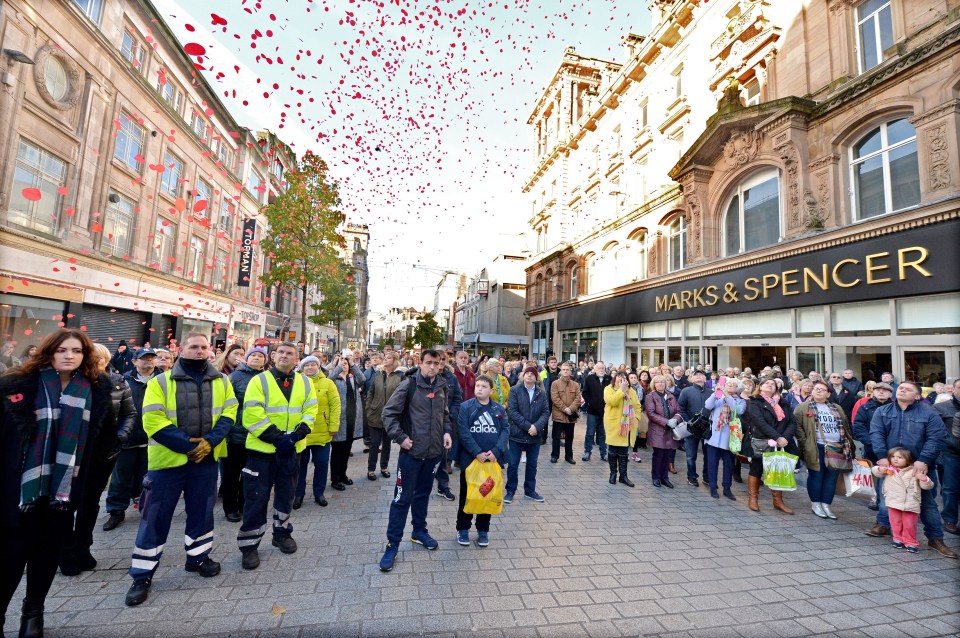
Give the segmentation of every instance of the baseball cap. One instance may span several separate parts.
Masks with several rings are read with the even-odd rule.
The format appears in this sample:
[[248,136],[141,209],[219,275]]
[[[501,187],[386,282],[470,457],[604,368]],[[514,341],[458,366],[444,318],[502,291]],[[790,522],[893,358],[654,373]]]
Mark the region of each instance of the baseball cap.
[[151,355],[156,356],[156,351],[151,348],[141,348],[134,352],[133,357],[134,360],[141,358],[145,356]]

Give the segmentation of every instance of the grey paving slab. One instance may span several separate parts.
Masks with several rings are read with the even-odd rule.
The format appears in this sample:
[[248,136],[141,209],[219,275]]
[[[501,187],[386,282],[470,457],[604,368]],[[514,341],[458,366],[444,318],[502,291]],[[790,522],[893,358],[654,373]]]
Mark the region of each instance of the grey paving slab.
[[[840,520],[824,522],[811,514],[802,491],[785,496],[797,515],[776,514],[765,497],[759,514],[748,511],[743,486],[734,484],[738,502],[715,502],[704,489],[678,483],[675,490],[657,490],[649,484],[649,451],[643,452],[644,463],[629,467],[638,487],[608,486],[606,463],[540,464],[537,489],[548,499],[542,505],[521,499],[492,520],[489,548],[459,547],[454,541],[455,504],[433,497],[430,503],[429,526],[442,545],[435,553],[404,542],[395,571],[385,575],[378,570],[392,488],[388,481],[363,481],[359,441],[351,465],[356,483],[344,492],[326,491],[330,507],[318,508],[308,494],[304,507],[292,514],[299,553],[286,557],[265,543],[259,570],[243,572],[235,544],[236,528],[217,510],[213,557],[224,565],[221,575],[207,580],[183,572],[183,512],[178,512],[148,601],[139,608],[127,608],[122,601],[130,581],[126,573],[138,521],[133,513],[113,532],[96,531],[93,551],[101,568],[72,578],[57,576],[47,601],[46,634],[55,637],[318,637],[415,636],[484,638],[657,636],[732,638],[811,636],[954,636],[960,634],[960,565],[927,549],[914,556],[894,551],[887,540],[863,536],[874,516],[861,502],[838,497],[833,508]],[[8,613],[5,635],[16,635],[21,586]],[[948,545],[960,547],[956,537],[947,537]]]

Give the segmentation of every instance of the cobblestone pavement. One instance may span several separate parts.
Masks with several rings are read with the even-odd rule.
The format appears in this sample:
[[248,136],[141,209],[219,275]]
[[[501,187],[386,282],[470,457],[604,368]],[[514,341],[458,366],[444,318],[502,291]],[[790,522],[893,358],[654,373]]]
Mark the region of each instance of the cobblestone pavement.
[[[607,484],[608,466],[598,460],[574,465],[549,463],[549,448],[542,448],[537,488],[546,499],[541,505],[520,497],[493,521],[489,548],[461,547],[455,542],[455,503],[432,496],[429,515],[430,531],[442,544],[434,553],[404,541],[395,571],[383,575],[376,566],[383,548],[392,481],[365,479],[365,457],[358,442],[350,465],[355,484],[342,493],[327,489],[328,508],[316,507],[311,496],[292,519],[300,552],[286,557],[267,542],[261,546],[262,565],[255,571],[243,572],[235,542],[236,525],[227,522],[218,508],[213,557],[224,565],[220,576],[207,580],[183,571],[182,512],[177,517],[148,601],[136,609],[123,606],[137,518],[134,514],[113,532],[96,531],[94,552],[101,568],[70,579],[57,575],[46,605],[47,636],[392,636],[411,635],[488,637],[559,636],[851,636],[956,636],[960,631],[960,565],[925,548],[916,556],[892,549],[887,540],[865,537],[873,515],[862,501],[838,497],[833,506],[838,522],[815,518],[802,491],[785,497],[798,514],[792,517],[775,512],[763,487],[760,514],[747,511],[745,486],[734,483],[737,503],[710,498],[707,489],[688,486],[680,473],[674,490],[653,488],[649,482],[650,452],[644,451],[642,464],[629,464],[635,489]],[[22,588],[8,609],[7,635],[16,635]],[[947,536],[948,545],[960,549],[958,538]]]

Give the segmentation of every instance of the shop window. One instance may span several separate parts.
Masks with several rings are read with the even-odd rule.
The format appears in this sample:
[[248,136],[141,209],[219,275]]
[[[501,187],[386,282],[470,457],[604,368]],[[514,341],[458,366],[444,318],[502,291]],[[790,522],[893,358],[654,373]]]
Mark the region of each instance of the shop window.
[[133,171],[140,172],[143,164],[144,138],[144,129],[125,113],[121,112],[117,120],[118,126],[116,132],[116,143],[114,157]]
[[824,320],[824,312],[821,306],[801,308],[796,310],[797,327],[796,329],[798,337],[822,337],[825,335]]
[[762,248],[777,243],[780,238],[780,219],[779,174],[776,170],[762,172],[740,183],[736,188],[726,208],[724,223],[724,236],[725,254],[729,256]]
[[34,342],[38,344],[47,336],[58,330],[66,320],[64,316],[66,305],[63,301],[5,293],[0,300],[0,333],[11,336],[19,341],[14,354],[18,357],[30,342]]
[[902,299],[896,301],[897,330],[899,335],[937,335],[956,334],[960,333],[960,294],[954,294],[928,296]]
[[697,319],[687,319],[685,324],[686,336],[688,338],[699,338],[701,333],[700,330],[701,329],[700,322],[701,321],[698,317]]
[[705,317],[703,331],[705,339],[722,339],[741,338],[750,339],[790,337],[792,332],[791,323],[792,318],[790,310],[778,310],[776,311],[750,312],[748,320],[744,320],[744,315],[728,315]]
[[103,4],[103,0],[73,0],[74,4],[76,4],[84,14],[94,22],[99,23],[102,12]]
[[823,347],[796,347],[796,369],[807,377],[810,371],[815,371],[823,373],[825,370],[825,352]]
[[175,258],[174,259],[177,234],[177,225],[167,220],[162,216],[158,216],[155,227],[153,241],[153,248],[151,258],[151,267],[157,267],[160,271],[169,273],[173,271]]
[[642,340],[663,339],[666,337],[666,327],[667,325],[665,321],[661,321],[657,322],[649,322],[640,324],[640,334]]
[[888,300],[879,301],[833,305],[830,310],[833,336],[873,336],[890,334],[890,310]]
[[[31,143],[21,139],[18,148],[8,214],[9,222],[28,228],[55,235],[58,231],[63,199],[57,189],[64,185],[66,173],[66,162]],[[23,191],[30,188],[37,189],[41,195],[39,199],[24,197]]]
[[893,45],[893,29],[890,0],[865,0],[856,7],[856,18],[857,28],[856,33],[859,69],[862,73],[876,66],[884,60],[884,52]]
[[686,227],[685,220],[682,216],[678,216],[667,227],[668,268],[668,272],[674,272],[683,269],[686,265],[685,261],[686,255]]
[[858,219],[864,219],[913,207],[920,203],[920,183],[915,128],[905,119],[901,119],[882,124],[868,133],[851,150],[851,165],[854,206]]
[[183,162],[173,154],[166,151],[164,161],[164,170],[161,180],[161,192],[175,198],[180,196],[181,190],[181,180],[184,168]]
[[133,237],[136,208],[134,201],[116,193],[111,193],[116,202],[110,201],[103,219],[102,228],[101,252],[120,257],[129,256]]

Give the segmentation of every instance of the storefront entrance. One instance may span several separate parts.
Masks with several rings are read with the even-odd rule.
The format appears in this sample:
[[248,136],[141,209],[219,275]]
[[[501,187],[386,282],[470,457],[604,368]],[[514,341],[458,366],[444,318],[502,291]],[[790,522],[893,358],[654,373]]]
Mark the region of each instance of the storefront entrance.
[[787,365],[787,348],[776,346],[763,346],[759,347],[740,347],[740,361],[739,365],[733,362],[730,364],[743,369],[749,366],[755,375],[766,366],[780,365],[782,369],[786,369]]

